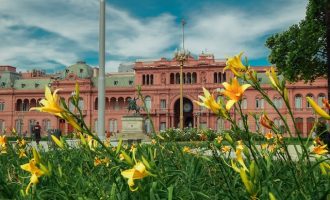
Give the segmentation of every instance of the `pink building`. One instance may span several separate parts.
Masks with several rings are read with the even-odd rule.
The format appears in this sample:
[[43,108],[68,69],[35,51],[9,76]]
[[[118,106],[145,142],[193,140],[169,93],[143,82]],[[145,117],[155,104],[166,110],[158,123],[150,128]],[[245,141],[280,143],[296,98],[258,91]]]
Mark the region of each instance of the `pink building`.
[[[15,67],[7,66],[0,66],[0,131],[4,131],[8,128],[14,127],[20,133],[26,132],[30,134],[31,128],[37,120],[41,123],[44,135],[48,129],[60,128],[64,133],[72,132],[73,128],[64,121],[46,113],[42,113],[34,111],[28,112],[29,108],[37,106],[40,99],[44,98],[44,89],[45,85],[51,86],[52,89],[61,88],[60,95],[68,103],[76,82],[79,83],[81,91],[80,105],[87,124],[91,126],[93,130],[97,130],[97,112],[98,108],[97,101],[97,69],[89,66],[84,62],[80,61],[59,73],[49,74],[39,70],[33,70],[32,72],[18,73]],[[128,99],[137,97],[136,86],[141,85],[143,94],[157,131],[172,127],[178,127],[179,121],[179,73],[180,69],[177,61],[163,58],[155,60],[138,60],[134,63],[120,66],[120,72],[108,74],[106,78],[106,116],[105,120],[106,130],[113,132],[120,132],[122,128],[121,117],[128,114],[127,107]],[[192,101],[198,99],[198,95],[202,95],[202,86],[212,91],[222,87],[221,83],[229,80],[234,76],[230,71],[222,72],[225,65],[225,60],[218,60],[211,54],[201,54],[197,59],[190,57],[184,66],[183,73],[184,83],[183,87],[184,97],[184,125],[189,127],[204,128],[211,128],[217,130],[229,128],[229,124],[223,120],[218,118],[211,112],[196,105]],[[326,98],[327,88],[327,80],[319,79],[312,84],[305,84],[301,82],[287,85],[290,102],[296,121],[297,126],[305,136],[311,129],[316,117],[306,100],[305,96],[312,96],[320,105],[322,98]],[[244,112],[249,113],[253,112],[259,114],[264,111],[279,126],[283,125],[277,115],[255,90],[249,88],[244,94],[242,105]],[[290,118],[284,103],[268,83],[268,79],[264,73],[267,67],[256,67],[261,84],[267,91],[274,103],[289,120]],[[258,122],[249,116],[249,124],[252,130],[258,130]],[[151,132],[150,122],[146,120],[146,131]],[[241,124],[239,117],[232,113],[233,117]],[[146,116],[146,112],[142,111],[142,115]],[[292,120],[288,123],[293,127]],[[260,127],[259,131],[265,131]]]

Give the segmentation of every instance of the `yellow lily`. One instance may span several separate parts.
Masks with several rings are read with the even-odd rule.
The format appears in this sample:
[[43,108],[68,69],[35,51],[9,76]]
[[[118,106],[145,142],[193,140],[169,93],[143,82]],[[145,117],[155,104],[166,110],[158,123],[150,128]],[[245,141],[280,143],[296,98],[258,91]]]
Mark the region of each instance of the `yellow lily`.
[[319,106],[318,105],[312,98],[308,97],[306,97],[307,100],[316,113],[318,114],[325,119],[329,120],[330,119],[330,115]]
[[27,157],[27,156],[24,149],[19,149],[19,158]]
[[216,140],[218,144],[221,144],[222,140],[223,142],[223,137],[221,136],[217,136]]
[[44,172],[36,166],[36,161],[33,159],[32,158],[29,162],[29,163],[22,165],[21,166],[22,169],[31,173],[30,183],[28,185],[25,192],[28,194],[29,189],[31,185],[32,184],[36,184],[39,182],[38,178],[45,174],[44,173]]
[[183,152],[186,153],[190,153],[190,148],[186,146],[183,148]]
[[56,89],[52,95],[50,88],[47,85],[45,88],[45,99],[42,99],[39,103],[43,106],[39,107],[34,107],[30,108],[30,112],[32,110],[37,110],[41,112],[47,112],[51,114],[53,114],[62,118],[63,118],[61,114],[64,110],[63,109],[59,104],[59,97],[57,94],[57,93],[59,90],[60,89]]
[[138,188],[133,189],[134,184],[135,186],[134,180],[139,179],[141,179],[149,175],[149,173],[146,169],[145,165],[141,162],[137,162],[132,169],[129,169],[121,172],[121,174],[123,177],[128,179],[128,184],[130,188],[131,191],[136,191]]
[[225,71],[228,69],[230,69],[236,76],[241,77],[243,74],[244,71],[245,73],[247,69],[246,65],[245,67],[241,61],[241,57],[243,53],[244,52],[242,52],[237,55],[233,57],[228,58],[226,63],[226,67],[222,70]]
[[101,164],[102,162],[100,158],[96,156],[94,159],[94,166],[97,166]]
[[197,104],[201,106],[203,106],[207,108],[212,110],[215,114],[218,114],[221,108],[220,104],[217,103],[214,98],[213,95],[211,95],[209,91],[203,87],[204,96],[200,96],[200,95],[198,96],[202,101],[203,102],[193,101]]
[[240,149],[236,149],[235,153],[236,155],[236,159],[237,161],[245,171],[249,171],[248,170],[244,162],[242,155],[242,150]]
[[328,153],[327,146],[328,145],[316,145],[318,146],[314,146],[312,152],[316,154],[321,155]]
[[235,103],[241,99],[244,92],[247,88],[251,86],[250,84],[245,84],[241,86],[236,78],[237,77],[233,78],[232,83],[230,84],[226,82],[223,83],[225,90],[221,92],[223,94],[229,98],[229,99],[226,105],[226,109],[229,110]]
[[265,138],[268,140],[272,139],[274,137],[272,133],[270,132],[269,132],[265,134]]
[[270,70],[266,70],[266,74],[268,77],[273,87],[277,89],[279,91],[281,91],[281,88],[279,80],[275,71],[274,67],[271,67]]
[[223,146],[221,149],[222,153],[225,153],[230,152],[231,148],[230,146]]
[[0,146],[2,147],[6,146],[6,136],[4,135],[2,136],[0,136]]
[[26,143],[27,142],[23,139],[19,140],[19,139],[16,141],[19,147],[21,147],[25,145]]

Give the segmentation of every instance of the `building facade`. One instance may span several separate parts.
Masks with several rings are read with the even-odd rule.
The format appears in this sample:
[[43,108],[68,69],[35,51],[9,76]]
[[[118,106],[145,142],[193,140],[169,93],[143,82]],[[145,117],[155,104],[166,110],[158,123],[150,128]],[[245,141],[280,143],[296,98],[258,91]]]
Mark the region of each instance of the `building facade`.
[[[64,121],[49,114],[28,110],[32,107],[38,106],[39,102],[44,96],[44,89],[46,85],[54,89],[61,89],[58,93],[72,110],[70,100],[76,81],[80,86],[80,95],[79,106],[82,110],[86,124],[90,126],[93,131],[97,130],[98,103],[97,94],[97,79],[98,69],[91,67],[84,62],[80,61],[59,73],[48,74],[40,70],[35,70],[23,73],[17,72],[15,67],[9,66],[0,66],[0,131],[9,133],[10,128],[15,128],[17,132],[30,134],[33,126],[37,121],[41,124],[44,136],[49,129],[59,129],[64,133],[71,133],[74,129]],[[145,102],[153,121],[156,131],[164,130],[171,127],[179,127],[180,103],[180,70],[179,63],[174,59],[161,58],[154,60],[138,60],[132,64],[122,65],[120,72],[107,74],[106,78],[105,121],[106,131],[120,133],[122,129],[121,120],[122,116],[129,114],[127,108],[129,99],[137,97],[136,86],[141,85],[142,93],[145,98]],[[225,60],[218,60],[211,54],[202,54],[195,58],[191,57],[185,62],[183,70],[184,127],[207,128],[221,130],[230,127],[229,123],[218,117],[208,110],[192,102],[198,99],[198,95],[203,95],[202,86],[211,91],[222,88],[222,82],[229,81],[234,76],[230,71],[222,72],[225,65]],[[306,84],[302,82],[287,85],[290,103],[297,126],[305,137],[310,132],[316,117],[306,99],[307,95],[311,97],[321,105],[323,98],[327,98],[327,79],[318,79],[312,84]],[[244,113],[256,113],[258,117],[263,111],[280,127],[284,125],[276,113],[257,91],[250,88],[243,94],[242,107]],[[279,110],[287,118],[290,128],[294,126],[282,99],[269,84],[265,72],[268,67],[255,67],[260,83]],[[248,121],[252,131],[265,131],[251,115]],[[146,133],[151,131],[151,122],[146,120],[145,125]],[[232,115],[240,125],[242,122],[238,115],[232,111]],[[141,111],[142,116],[146,116],[146,111]],[[143,105],[139,99],[138,104]]]

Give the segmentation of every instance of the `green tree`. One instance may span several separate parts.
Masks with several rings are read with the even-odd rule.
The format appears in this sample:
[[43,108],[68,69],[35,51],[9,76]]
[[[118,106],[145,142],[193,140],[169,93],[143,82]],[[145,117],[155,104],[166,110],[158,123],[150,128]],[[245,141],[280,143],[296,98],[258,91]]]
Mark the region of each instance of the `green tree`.
[[[330,60],[329,62],[330,54],[330,0],[310,0],[307,7],[305,19],[298,24],[294,24],[287,30],[281,33],[278,33],[268,38],[265,45],[271,50],[269,57],[269,61],[277,67],[279,73],[283,75],[288,81],[293,82],[303,80],[306,82],[311,82],[320,77],[330,77]],[[330,92],[328,88],[328,97],[330,97]],[[330,82],[328,78],[328,86]]]

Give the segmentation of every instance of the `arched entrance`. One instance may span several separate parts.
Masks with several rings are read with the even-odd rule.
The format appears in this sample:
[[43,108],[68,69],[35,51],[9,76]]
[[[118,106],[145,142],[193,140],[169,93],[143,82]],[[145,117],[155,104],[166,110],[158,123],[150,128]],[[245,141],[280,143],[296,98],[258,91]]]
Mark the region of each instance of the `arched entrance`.
[[[184,127],[194,127],[193,120],[193,104],[191,100],[185,97],[183,97],[183,123]],[[174,126],[177,128],[181,127],[180,126],[180,99],[179,99],[175,102],[174,107]]]

